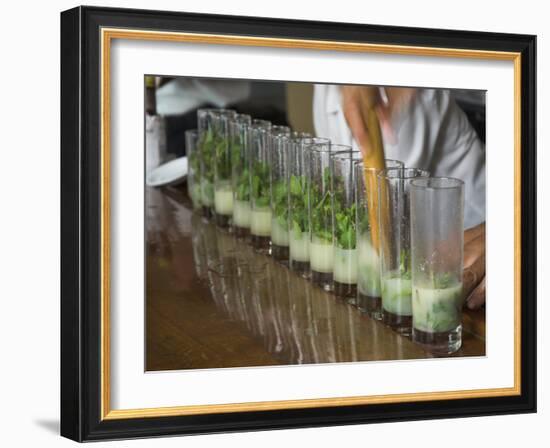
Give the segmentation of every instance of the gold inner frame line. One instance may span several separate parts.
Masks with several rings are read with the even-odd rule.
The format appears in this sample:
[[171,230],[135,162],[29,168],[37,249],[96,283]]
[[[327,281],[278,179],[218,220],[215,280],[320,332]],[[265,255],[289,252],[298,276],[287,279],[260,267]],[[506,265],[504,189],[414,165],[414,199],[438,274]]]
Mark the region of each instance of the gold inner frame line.
[[[101,229],[101,335],[100,340],[101,370],[100,374],[101,392],[101,420],[192,415],[216,413],[293,409],[421,401],[510,396],[521,394],[521,247],[521,53],[477,50],[329,41],[188,33],[149,31],[134,29],[101,28]],[[331,51],[360,52],[436,57],[446,57],[514,61],[514,67],[514,281],[514,387],[383,395],[254,402],[207,405],[195,405],[115,410],[110,408],[111,395],[110,382],[111,375],[110,362],[110,103],[110,51],[112,39],[117,39],[266,47]]]

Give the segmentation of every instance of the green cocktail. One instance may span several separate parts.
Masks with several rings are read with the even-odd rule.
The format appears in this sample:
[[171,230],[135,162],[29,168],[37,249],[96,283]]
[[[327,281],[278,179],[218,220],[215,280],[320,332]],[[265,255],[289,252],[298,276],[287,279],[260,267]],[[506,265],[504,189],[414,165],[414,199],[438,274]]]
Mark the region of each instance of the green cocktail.
[[412,304],[413,328],[424,332],[437,333],[448,332],[457,328],[461,323],[461,312],[463,292],[462,287],[462,283],[456,283],[440,289],[429,287],[414,286],[412,293]]

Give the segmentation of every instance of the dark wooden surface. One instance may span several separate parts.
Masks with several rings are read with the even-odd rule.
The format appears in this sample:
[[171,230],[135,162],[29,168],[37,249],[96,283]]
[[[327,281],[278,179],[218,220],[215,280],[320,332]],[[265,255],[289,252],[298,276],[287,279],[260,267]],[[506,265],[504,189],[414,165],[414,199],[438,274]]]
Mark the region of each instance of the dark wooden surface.
[[[425,358],[431,356],[407,338],[400,336],[384,325],[371,319],[353,307],[320,290],[268,257],[253,252],[250,247],[204,219],[192,209],[184,188],[146,189],[146,370],[163,370],[254,366]],[[485,311],[464,313],[463,348],[453,356],[485,355]]]

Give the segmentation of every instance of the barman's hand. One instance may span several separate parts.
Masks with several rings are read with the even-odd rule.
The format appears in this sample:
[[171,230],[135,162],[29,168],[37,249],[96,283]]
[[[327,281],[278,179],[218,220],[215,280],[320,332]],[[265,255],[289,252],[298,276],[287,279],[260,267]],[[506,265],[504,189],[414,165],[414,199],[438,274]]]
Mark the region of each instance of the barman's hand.
[[384,89],[386,95],[384,99],[381,97],[379,87],[363,86],[341,86],[342,106],[345,118],[355,140],[359,146],[364,156],[368,156],[369,140],[369,131],[367,123],[367,111],[374,108],[376,112],[384,138],[392,143],[397,143],[392,124],[394,120],[410,103],[416,93],[416,89],[410,88],[389,87]]
[[367,152],[370,145],[367,122],[367,115],[368,111],[380,103],[379,93],[377,87],[357,86],[341,86],[342,106],[345,118],[354,138],[362,152],[364,157],[368,156]]
[[465,304],[470,309],[479,309],[485,302],[485,222],[475,227],[466,230],[464,234],[464,260],[463,283],[466,300]]

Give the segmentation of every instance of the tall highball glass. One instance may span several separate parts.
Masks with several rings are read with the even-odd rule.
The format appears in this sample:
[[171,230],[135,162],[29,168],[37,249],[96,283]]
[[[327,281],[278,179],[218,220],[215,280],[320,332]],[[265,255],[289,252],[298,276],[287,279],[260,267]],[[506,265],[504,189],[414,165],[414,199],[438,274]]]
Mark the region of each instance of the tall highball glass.
[[290,147],[289,164],[288,198],[289,204],[289,231],[290,269],[300,275],[307,278],[310,274],[310,262],[309,245],[310,235],[307,178],[309,169],[309,153],[308,149],[311,145],[320,144],[330,145],[330,140],[325,138],[315,137],[308,137],[304,138],[296,137],[292,139]]
[[249,132],[250,164],[250,201],[251,205],[250,224],[250,230],[252,245],[258,251],[266,254],[270,252],[271,238],[271,220],[272,216],[270,204],[271,197],[270,190],[270,147],[269,140],[271,136],[270,130],[271,126],[265,126],[263,122],[261,123],[254,121],[251,126]]
[[[377,206],[378,188],[378,181],[377,176],[381,170],[377,168],[365,168],[363,162],[355,162],[355,177],[356,199],[357,204],[356,213],[357,248],[358,264],[357,295],[357,307],[375,320],[382,320],[382,302],[381,297],[380,274],[379,240],[375,241],[372,227],[369,216],[378,216],[378,207],[373,213],[369,215],[369,204]],[[403,167],[403,163],[396,160],[385,159],[385,168],[394,168]]]
[[307,186],[308,190],[310,233],[310,264],[312,281],[326,291],[333,291],[334,250],[333,245],[332,196],[331,192],[332,188],[330,159],[331,151],[340,151],[351,150],[351,146],[322,143],[308,146],[308,153],[309,165]]
[[[248,115],[240,114],[230,121],[231,167],[231,177],[233,196],[233,204],[232,227],[234,234],[239,238],[245,238],[249,235],[250,221],[250,177],[249,173],[250,159],[249,141],[248,137],[251,124],[251,117]],[[270,123],[265,122],[267,126]]]
[[401,334],[410,335],[412,323],[412,299],[410,237],[410,185],[413,179],[430,176],[427,171],[414,168],[389,168],[380,172],[378,176],[379,210],[380,247],[381,263],[381,280],[383,319],[385,323]]
[[209,217],[213,216],[214,200],[215,162],[216,148],[220,142],[220,138],[217,134],[215,123],[217,116],[224,115],[232,117],[236,115],[235,111],[223,109],[200,109],[197,111],[198,125],[198,144],[200,159],[201,197],[201,202],[204,216]]
[[289,167],[290,148],[294,140],[310,136],[306,133],[293,132],[289,134],[285,133],[274,133],[272,128],[271,147],[271,162],[270,166],[271,182],[271,204],[272,216],[271,237],[272,241],[271,254],[273,258],[285,264],[289,263],[289,198],[288,194],[289,178]]
[[330,161],[331,165],[331,189],[333,242],[334,250],[333,273],[334,291],[335,295],[345,298],[351,303],[356,304],[357,284],[357,270],[356,221],[356,213],[355,180],[354,165],[362,159],[361,152],[351,150],[331,151]]
[[412,277],[412,312],[413,340],[432,352],[438,354],[450,354],[461,348],[462,338],[461,312],[463,303],[463,287],[462,282],[463,262],[464,184],[461,180],[451,178],[435,178],[416,179],[411,182],[411,233]]
[[[215,177],[214,184],[214,207],[216,224],[221,227],[228,228],[232,219],[234,201],[233,200],[232,175],[232,158],[231,123],[239,117],[234,113],[226,113],[221,111],[213,116],[213,126],[215,135],[214,172]],[[242,120],[250,122],[250,116],[240,116]]]

